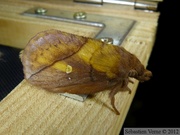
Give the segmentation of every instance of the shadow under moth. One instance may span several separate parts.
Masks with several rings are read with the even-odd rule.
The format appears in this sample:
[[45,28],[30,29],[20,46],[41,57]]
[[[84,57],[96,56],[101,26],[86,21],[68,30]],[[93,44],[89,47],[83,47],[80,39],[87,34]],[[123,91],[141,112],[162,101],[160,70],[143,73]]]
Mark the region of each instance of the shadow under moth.
[[81,94],[91,94],[102,91],[106,90],[110,90],[109,96],[111,100],[111,104],[116,114],[119,115],[119,111],[115,108],[115,94],[119,91],[130,90],[127,85],[131,82],[130,77],[137,79],[141,82],[146,81],[150,79],[152,75],[151,71],[147,70],[136,56],[129,52],[121,46],[117,46],[110,44],[106,44],[106,43],[96,39],[80,36],[64,32],[57,30],[53,29],[51,30],[43,31],[38,33],[33,37],[30,40],[22,53],[21,59],[23,66],[24,78],[30,83],[34,85],[45,89],[52,92],[62,93]]

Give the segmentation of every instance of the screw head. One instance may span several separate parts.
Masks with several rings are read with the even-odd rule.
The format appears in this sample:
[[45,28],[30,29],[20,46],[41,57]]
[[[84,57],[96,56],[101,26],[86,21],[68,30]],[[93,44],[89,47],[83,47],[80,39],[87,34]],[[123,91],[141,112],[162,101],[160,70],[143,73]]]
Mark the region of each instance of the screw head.
[[36,14],[45,14],[47,11],[47,9],[43,8],[37,8],[35,11]]
[[86,13],[82,11],[83,12],[75,12],[73,16],[75,18],[73,19],[78,19],[83,20],[81,19],[86,19],[87,15]]
[[105,37],[103,37],[99,39],[101,40],[101,41],[107,44],[113,44],[113,38]]

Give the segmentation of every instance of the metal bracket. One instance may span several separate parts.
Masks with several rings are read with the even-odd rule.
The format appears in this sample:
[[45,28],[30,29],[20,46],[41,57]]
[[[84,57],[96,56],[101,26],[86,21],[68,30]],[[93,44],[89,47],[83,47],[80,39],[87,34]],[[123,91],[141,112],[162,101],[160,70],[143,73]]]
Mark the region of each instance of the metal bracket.
[[59,21],[63,21],[71,23],[77,23],[79,24],[92,26],[101,28],[101,31],[97,34],[95,38],[104,40],[105,41],[108,39],[112,38],[113,40],[112,44],[116,45],[120,45],[128,33],[135,23],[135,21],[134,20],[117,17],[106,16],[100,15],[91,14],[87,14],[84,12],[75,12],[57,10],[53,9],[37,8],[33,8],[24,12],[23,15],[31,16],[34,17],[38,17],[46,19],[50,19]]
[[63,93],[59,93],[62,95],[69,98],[74,99],[78,101],[81,101],[82,102],[86,99],[88,95],[83,94],[79,95],[77,94]]
[[[88,25],[101,28],[101,31],[97,34],[95,38],[102,40],[103,42],[110,43],[116,45],[120,45],[128,33],[135,23],[135,21],[133,20],[123,18],[106,16],[91,14],[87,14],[84,12],[75,12],[57,10],[53,9],[37,8],[33,8],[24,12],[23,15],[25,15],[33,17],[38,17],[46,19],[50,19],[60,21],[64,21],[70,23],[76,23],[84,25]],[[89,95],[80,95],[64,93],[61,93],[61,95],[83,102],[87,97]]]

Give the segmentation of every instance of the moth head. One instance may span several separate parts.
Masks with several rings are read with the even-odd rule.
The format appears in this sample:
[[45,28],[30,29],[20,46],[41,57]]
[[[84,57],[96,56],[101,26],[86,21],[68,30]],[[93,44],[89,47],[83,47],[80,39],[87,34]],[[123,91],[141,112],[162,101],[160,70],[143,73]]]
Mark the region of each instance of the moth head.
[[144,66],[137,57],[132,57],[130,61],[131,65],[131,67],[128,75],[130,76],[128,77],[132,77],[140,81],[141,82],[148,81],[152,76],[152,72],[146,69]]
[[146,69],[144,69],[144,71],[140,74],[138,74],[137,79],[141,82],[148,81],[152,76],[152,72]]
[[134,68],[129,71],[129,77],[132,77],[140,81],[141,82],[148,81],[152,76],[152,72],[146,69],[145,69],[143,65],[139,65],[138,67]]

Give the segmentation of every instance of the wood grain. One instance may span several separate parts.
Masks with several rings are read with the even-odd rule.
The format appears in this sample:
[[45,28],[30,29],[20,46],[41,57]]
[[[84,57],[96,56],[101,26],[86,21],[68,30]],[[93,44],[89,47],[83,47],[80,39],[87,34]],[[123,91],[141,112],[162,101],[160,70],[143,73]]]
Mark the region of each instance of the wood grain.
[[[138,81],[134,80],[134,84],[128,84],[132,91],[131,95],[127,92],[119,92],[116,96],[116,105],[121,114],[119,116],[114,113],[111,107],[109,98],[108,97],[108,91],[100,92],[92,96],[87,98],[83,103],[63,96],[59,94],[51,93],[31,85],[24,80],[11,92],[11,93],[0,102],[0,135],[12,135],[16,134],[21,135],[29,135],[33,134],[44,135],[83,135],[118,135],[121,130],[122,126],[135,94],[138,85]],[[58,9],[77,11],[85,10],[86,12],[127,18],[136,20],[137,22],[122,44],[127,50],[135,54],[146,67],[154,44],[159,13],[151,13],[135,10],[129,6],[111,5],[106,4],[101,7],[79,4],[68,1],[61,1],[55,0],[51,1],[45,0],[41,0],[35,1],[31,0],[27,1],[19,0],[8,0],[6,1],[0,0],[0,43],[8,46],[12,46],[20,48],[23,48],[31,37],[37,32],[45,29],[56,28],[66,32],[92,37],[98,30],[95,28],[62,22],[60,22],[49,20],[43,20],[39,18],[33,18],[19,15],[24,11],[35,6],[40,6]]]

